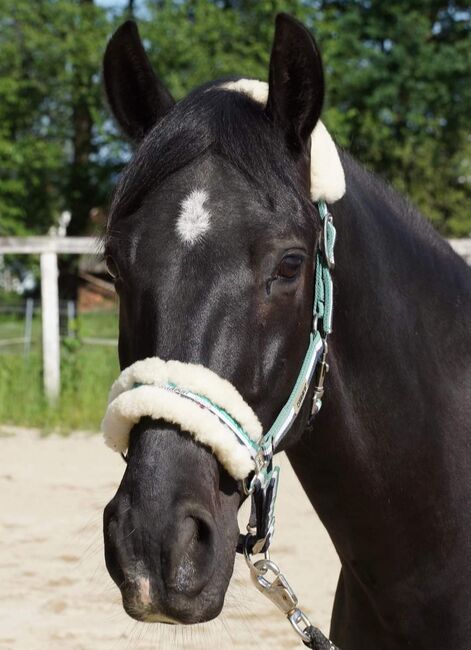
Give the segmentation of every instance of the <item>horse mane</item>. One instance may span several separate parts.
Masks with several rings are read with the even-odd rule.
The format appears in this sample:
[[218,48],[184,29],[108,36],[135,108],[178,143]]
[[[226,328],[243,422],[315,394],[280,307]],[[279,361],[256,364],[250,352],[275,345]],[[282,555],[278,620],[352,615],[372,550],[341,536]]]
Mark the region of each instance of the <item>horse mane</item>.
[[452,294],[460,294],[463,306],[467,303],[471,312],[470,278],[471,270],[467,263],[454,251],[450,245],[410,201],[407,197],[401,194],[386,181],[375,173],[367,169],[347,152],[340,149],[340,155],[347,179],[347,189],[345,197],[340,201],[336,210],[342,220],[356,218],[363,237],[373,239],[373,245],[381,250],[382,264],[390,267],[395,275],[403,275],[408,286],[420,277],[426,282],[432,282],[437,291],[451,299]]

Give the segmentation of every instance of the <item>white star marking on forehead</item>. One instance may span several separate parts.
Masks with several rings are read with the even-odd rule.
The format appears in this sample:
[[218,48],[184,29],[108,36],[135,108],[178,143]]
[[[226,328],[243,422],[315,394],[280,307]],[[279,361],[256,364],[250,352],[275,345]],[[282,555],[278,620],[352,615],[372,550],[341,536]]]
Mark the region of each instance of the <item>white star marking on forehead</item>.
[[192,245],[201,240],[210,226],[210,214],[204,205],[208,198],[208,194],[205,190],[195,189],[182,201],[179,217],[176,226],[177,232],[184,243]]

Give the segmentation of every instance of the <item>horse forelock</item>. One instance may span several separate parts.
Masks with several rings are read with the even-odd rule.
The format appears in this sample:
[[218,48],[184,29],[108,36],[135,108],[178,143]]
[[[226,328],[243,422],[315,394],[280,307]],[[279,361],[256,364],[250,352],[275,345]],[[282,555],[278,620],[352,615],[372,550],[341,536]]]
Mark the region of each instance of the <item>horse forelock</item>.
[[[139,146],[130,162],[123,172],[114,193],[109,224],[135,212],[150,192],[156,189],[170,176],[189,166],[209,153],[215,154],[225,159],[245,178],[252,188],[268,195],[287,191],[301,203],[306,204],[310,201],[300,187],[298,170],[293,159],[267,119],[263,104],[246,93],[229,91],[223,87],[227,82],[221,81],[202,86],[177,103],[171,111],[155,125]],[[194,190],[205,191],[204,187],[195,188],[188,186],[188,197]]]

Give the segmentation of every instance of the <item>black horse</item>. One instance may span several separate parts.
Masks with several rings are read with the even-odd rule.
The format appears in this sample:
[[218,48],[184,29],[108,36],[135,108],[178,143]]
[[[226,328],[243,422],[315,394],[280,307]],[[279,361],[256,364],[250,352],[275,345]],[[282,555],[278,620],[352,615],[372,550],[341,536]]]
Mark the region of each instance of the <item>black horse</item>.
[[[307,400],[283,444],[306,493],[329,532],[342,563],[332,620],[331,637],[344,650],[469,650],[471,643],[471,339],[470,269],[407,201],[341,151],[347,186],[346,195],[331,207],[338,233],[334,279],[334,332],[330,339],[330,366],[323,408],[310,427]],[[266,431],[289,395],[306,349],[311,324],[314,264],[321,226],[318,212],[310,197],[310,136],[320,117],[324,94],[323,68],[317,47],[305,28],[287,15],[278,15],[270,64],[268,101],[264,104],[219,82],[207,83],[176,104],[151,68],[133,22],[122,25],[108,45],[104,67],[108,100],[123,131],[139,145],[115,192],[106,237],[106,259],[120,298],[119,358],[122,369],[149,355],[201,364],[230,380],[254,409]],[[237,512],[242,500],[237,485],[209,451],[176,426],[144,418],[132,429],[125,475],[104,516],[106,564],[121,590],[125,611],[138,620],[190,623],[208,620],[220,613],[233,566],[238,535]],[[183,205],[200,213],[198,218],[185,224],[180,219]]]

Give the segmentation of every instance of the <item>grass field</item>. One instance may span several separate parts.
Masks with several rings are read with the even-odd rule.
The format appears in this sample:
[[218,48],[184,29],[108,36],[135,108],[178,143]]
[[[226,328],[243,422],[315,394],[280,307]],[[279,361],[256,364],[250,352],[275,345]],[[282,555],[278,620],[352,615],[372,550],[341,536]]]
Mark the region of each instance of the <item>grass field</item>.
[[[63,338],[61,344],[61,398],[55,406],[48,405],[44,397],[42,388],[41,327],[39,315],[34,317],[31,352],[25,356],[22,345],[11,345],[0,348],[0,422],[35,427],[47,432],[51,430],[65,432],[78,429],[98,430],[106,406],[108,390],[119,371],[116,347],[84,344],[83,338],[117,338],[117,316],[115,311],[100,311],[80,315],[73,324],[77,337]],[[18,318],[1,315],[0,320],[0,340],[23,336],[24,321],[20,314]]]

